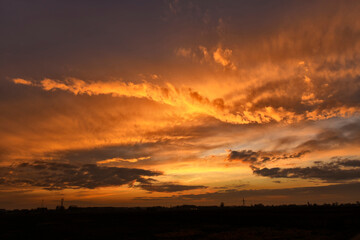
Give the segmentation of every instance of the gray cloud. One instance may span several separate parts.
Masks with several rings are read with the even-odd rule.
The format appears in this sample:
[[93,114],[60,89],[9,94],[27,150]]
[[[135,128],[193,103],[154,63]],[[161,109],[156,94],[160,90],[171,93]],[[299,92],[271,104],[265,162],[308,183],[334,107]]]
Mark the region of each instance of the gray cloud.
[[150,177],[162,175],[162,172],[133,168],[105,167],[92,164],[75,165],[73,164],[54,162],[36,161],[32,163],[22,163],[6,167],[0,167],[0,185],[9,186],[17,186],[28,187],[26,186],[40,187],[47,190],[55,190],[72,189],[85,188],[92,189],[100,187],[115,186],[119,186],[127,184],[133,187],[135,182],[140,183],[135,186],[151,192],[178,192],[188,190],[207,188],[206,186],[198,185],[183,185],[170,182],[161,183]]
[[242,199],[245,198],[247,204],[256,203],[285,203],[283,202],[301,203],[305,204],[307,201],[314,202],[324,202],[343,201],[347,202],[352,201],[356,201],[360,198],[360,193],[358,190],[360,187],[360,182],[350,182],[352,183],[337,184],[325,186],[302,187],[296,188],[263,189],[253,190],[243,190],[219,191],[211,193],[195,194],[187,194],[176,196],[155,198],[149,197],[140,197],[133,199],[140,201],[155,201],[158,203],[162,202],[169,203],[173,202],[179,204],[186,202],[195,204],[206,200],[209,203],[219,204],[221,201],[230,204],[242,205]]
[[49,190],[60,190],[68,188],[84,188],[93,189],[99,187],[114,186],[118,186],[126,184],[130,184],[135,181],[144,184],[148,184],[154,180],[148,177],[158,176],[162,174],[161,172],[132,168],[102,167],[92,164],[76,165],[64,163],[38,161],[31,163],[23,163],[0,168],[0,185],[21,186],[31,186],[40,187]]
[[139,185],[141,188],[150,192],[176,192],[188,190],[199,189],[203,189],[208,187],[201,185],[192,185],[194,186],[188,185],[183,185],[172,183],[159,183],[161,184],[156,183],[154,184],[141,184]]
[[[269,161],[275,161],[285,159],[294,159],[303,157],[306,154],[312,151],[325,150],[343,147],[347,145],[351,145],[360,143],[360,123],[357,121],[344,124],[331,128],[322,129],[320,133],[317,134],[309,140],[302,142],[292,149],[293,153],[287,153],[283,151],[264,151],[242,150],[239,151],[231,150],[227,157],[227,161],[239,161],[254,166],[263,164]],[[346,167],[357,166],[357,160],[345,159],[340,160],[335,158],[331,160],[337,160],[339,161],[334,161],[330,164],[335,164],[338,166],[342,166]],[[285,146],[294,139],[290,138],[280,139],[278,141],[277,147],[279,148]],[[266,170],[263,170],[264,175]],[[285,175],[285,172],[281,173]],[[328,168],[330,165],[327,165]]]
[[321,132],[311,139],[307,141],[302,143],[295,148],[298,149],[325,150],[340,147],[347,145],[360,143],[360,124],[357,120],[356,122],[348,123],[337,128],[331,128],[325,129]]
[[289,154],[288,153],[276,152],[269,152],[257,151],[257,152],[250,150],[243,150],[239,151],[230,151],[230,152],[227,157],[227,160],[232,161],[239,161],[253,165],[257,165],[269,161],[274,161],[283,159],[287,159],[300,158],[304,155],[311,151],[305,150]]
[[293,178],[314,179],[318,179],[330,182],[344,181],[360,179],[360,160],[354,160],[342,159],[337,161],[327,162],[316,162],[315,166],[308,167],[282,168],[259,168],[253,167],[253,173],[257,175],[266,177],[275,178]]
[[[62,161],[70,162],[76,164],[82,164],[86,163],[95,164],[99,161],[115,158],[131,159],[151,156],[138,162],[121,162],[121,167],[137,167],[141,168],[145,166],[161,164],[165,161],[169,162],[174,161],[192,159],[202,153],[201,152],[224,146],[226,144],[217,142],[205,143],[202,140],[212,137],[220,132],[224,135],[232,135],[238,132],[243,132],[252,130],[256,126],[248,126],[229,124],[217,121],[211,118],[205,118],[206,124],[202,125],[186,126],[176,126],[146,133],[146,137],[158,139],[156,141],[148,142],[143,142],[124,144],[114,144],[84,149],[75,149],[49,152],[45,153],[45,157]],[[176,157],[169,159],[162,156],[173,152],[176,152]],[[177,155],[178,151],[188,151],[187,155]],[[0,150],[0,158],[1,156],[1,148]],[[192,154],[189,153],[191,150]]]
[[248,163],[254,163],[258,161],[258,158],[260,154],[259,152],[255,152],[251,150],[242,150],[240,151],[230,151],[227,158],[230,161],[237,160]]
[[[125,161],[121,162],[121,166],[126,167],[140,167],[154,165],[165,162],[177,161],[182,158],[183,162],[196,156],[196,153],[202,150],[207,150],[220,146],[218,145],[207,145],[203,144],[199,145],[195,144],[188,139],[184,140],[173,140],[164,139],[154,142],[148,142],[132,144],[123,144],[119,145],[103,146],[95,148],[85,149],[77,149],[47,153],[46,156],[63,161],[67,161],[78,164],[89,163],[94,164],[103,160],[115,158],[131,159],[138,158],[144,158],[136,162],[127,162]],[[184,156],[178,156],[171,159],[164,159],[163,155],[180,150],[191,150],[195,153]],[[194,141],[194,138],[190,139]]]
[[332,157],[331,160],[333,161],[329,162],[317,161],[314,163],[321,166],[336,167],[340,166],[347,167],[360,167],[360,160],[354,159],[345,158],[341,157]]

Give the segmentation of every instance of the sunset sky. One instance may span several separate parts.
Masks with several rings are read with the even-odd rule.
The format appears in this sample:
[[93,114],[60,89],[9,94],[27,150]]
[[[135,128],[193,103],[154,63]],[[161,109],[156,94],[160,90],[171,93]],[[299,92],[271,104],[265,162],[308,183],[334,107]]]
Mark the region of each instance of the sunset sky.
[[49,0],[0,0],[0,208],[35,208],[41,205],[42,199],[47,207],[54,208],[63,197],[67,206],[170,206],[185,204],[210,205],[240,205],[244,197],[247,204],[269,204],[354,202],[360,199],[360,1],[244,0],[211,1],[163,0],[116,1],[84,0],[69,1]]

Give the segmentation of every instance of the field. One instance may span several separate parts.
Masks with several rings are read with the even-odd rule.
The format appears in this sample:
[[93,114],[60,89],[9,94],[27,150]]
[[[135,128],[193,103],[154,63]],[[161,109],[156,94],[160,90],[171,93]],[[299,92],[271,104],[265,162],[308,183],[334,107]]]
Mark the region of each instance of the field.
[[305,239],[360,239],[360,206],[356,204],[348,204],[344,205],[298,206],[293,205],[281,206],[264,206],[260,205],[248,207],[213,207],[181,206],[170,208],[157,207],[147,208],[79,208],[73,207],[65,210],[49,210],[45,209],[2,211],[0,215],[0,224],[1,228],[0,239]]

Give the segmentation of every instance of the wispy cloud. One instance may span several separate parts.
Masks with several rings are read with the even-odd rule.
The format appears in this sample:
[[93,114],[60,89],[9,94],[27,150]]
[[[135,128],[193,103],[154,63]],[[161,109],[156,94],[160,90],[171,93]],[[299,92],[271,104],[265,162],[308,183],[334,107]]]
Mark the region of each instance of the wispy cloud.
[[[115,97],[126,97],[145,98],[160,103],[184,109],[184,114],[205,114],[225,122],[237,124],[262,123],[267,123],[272,121],[289,123],[304,120],[308,120],[325,119],[338,116],[350,116],[360,111],[357,104],[347,107],[346,105],[341,107],[336,106],[325,106],[329,104],[325,101],[323,106],[319,106],[310,111],[305,108],[301,111],[293,109],[296,105],[301,104],[301,98],[290,107],[291,111],[285,109],[285,105],[279,104],[274,100],[270,105],[270,99],[274,97],[278,98],[279,96],[266,95],[268,99],[259,100],[259,95],[268,90],[274,88],[267,84],[260,88],[251,90],[250,98],[257,91],[257,99],[247,104],[234,107],[234,103],[227,103],[221,98],[217,98],[212,100],[189,88],[177,88],[169,83],[165,86],[161,86],[147,82],[135,84],[116,81],[114,82],[92,82],[88,83],[82,80],[73,78],[69,78],[64,81],[58,81],[46,78],[38,83],[33,82],[32,85],[40,87],[47,91],[58,90],[68,91],[76,95],[83,94],[90,95],[111,95]],[[283,95],[284,102],[288,96]]]

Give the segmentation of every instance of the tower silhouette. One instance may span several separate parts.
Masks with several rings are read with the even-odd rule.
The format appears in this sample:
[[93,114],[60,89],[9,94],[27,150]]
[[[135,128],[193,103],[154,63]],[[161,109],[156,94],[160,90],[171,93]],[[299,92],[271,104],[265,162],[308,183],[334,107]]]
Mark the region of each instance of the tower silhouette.
[[64,200],[62,197],[60,206],[58,206],[57,205],[56,210],[65,210],[64,204]]

